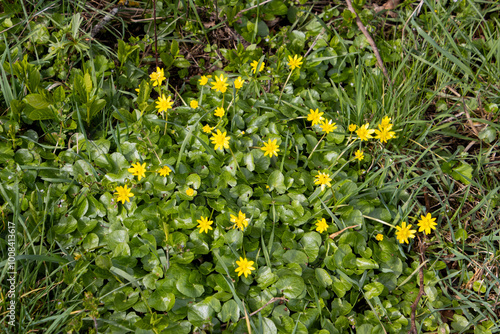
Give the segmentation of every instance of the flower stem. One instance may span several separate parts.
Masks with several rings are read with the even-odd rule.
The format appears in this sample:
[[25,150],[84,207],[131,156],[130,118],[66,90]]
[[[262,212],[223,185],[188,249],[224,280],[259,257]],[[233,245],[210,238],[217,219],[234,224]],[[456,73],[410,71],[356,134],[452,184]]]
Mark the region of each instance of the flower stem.
[[278,105],[280,105],[283,92],[290,78],[292,73],[294,72],[292,71],[290,71],[290,72],[281,91],[278,103]]

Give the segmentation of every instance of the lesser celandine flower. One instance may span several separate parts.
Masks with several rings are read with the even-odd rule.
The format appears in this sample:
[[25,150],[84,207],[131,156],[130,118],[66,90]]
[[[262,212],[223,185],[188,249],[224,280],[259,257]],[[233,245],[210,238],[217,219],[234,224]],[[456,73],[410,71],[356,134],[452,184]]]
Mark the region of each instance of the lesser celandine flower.
[[278,150],[279,145],[277,145],[277,139],[275,139],[271,141],[271,139],[270,138],[266,144],[264,141],[264,147],[261,147],[261,150],[265,151],[264,156],[270,155],[269,156],[271,159],[273,156],[274,155],[278,156],[277,152],[279,152],[279,148]]
[[357,126],[354,124],[350,124],[348,127],[348,131],[353,132],[356,130]]
[[217,107],[215,110],[214,115],[218,117],[223,117],[225,113],[224,109],[221,107]]
[[202,86],[206,85],[208,82],[208,77],[204,75],[199,79],[199,84]]
[[331,185],[330,181],[332,180],[329,175],[330,174],[320,172],[314,177],[316,177],[315,184],[321,186],[321,190],[323,191],[325,187],[326,186],[331,187]]
[[239,267],[234,270],[238,273],[238,276],[241,276],[243,274],[246,279],[248,275],[251,274],[251,271],[256,269],[252,266],[254,263],[254,261],[248,261],[247,258],[244,258],[240,257],[239,259],[241,260],[237,261],[236,262],[236,263],[238,266]]
[[168,109],[172,109],[173,103],[170,96],[169,95],[167,99],[162,93],[162,96],[158,98],[156,107],[157,108],[159,113],[160,113],[164,111],[168,111]]
[[164,75],[164,69],[159,69],[161,68],[157,67],[157,71],[150,74],[150,80],[153,81],[153,86],[161,86],[162,82],[162,81],[166,79]]
[[117,195],[117,201],[122,201],[122,205],[123,204],[126,202],[130,202],[130,200],[129,198],[134,196],[134,195],[127,187],[127,185],[123,186],[119,186],[114,190],[117,191],[113,194]]
[[312,121],[312,126],[313,126],[320,123],[321,119],[322,121],[323,119],[322,115],[324,114],[323,112],[319,112],[319,111],[317,108],[316,110],[310,109],[310,114],[308,114],[307,119],[308,121]]
[[215,76],[215,82],[212,83],[212,89],[213,89],[219,92],[224,93],[226,92],[228,85],[226,82],[228,78],[221,74],[220,77]]
[[366,124],[358,128],[359,129],[355,132],[362,141],[367,141],[367,140],[372,138],[372,135],[375,130],[371,129],[368,129],[369,125],[369,123],[366,123]]
[[146,166],[146,162],[141,165],[138,161],[137,163],[131,165],[133,166],[127,170],[132,174],[132,175],[137,176],[139,181],[140,181],[142,177],[145,177]]
[[411,230],[412,225],[411,224],[407,226],[406,227],[406,222],[402,222],[401,226],[396,226],[397,232],[395,233],[396,235],[397,240],[401,243],[409,243],[408,239],[410,238],[414,238],[415,236],[416,230]]
[[203,132],[208,133],[206,134],[210,134],[211,133],[213,128],[211,127],[208,124],[206,125],[202,128]]
[[224,148],[229,148],[229,143],[230,137],[226,137],[226,134],[227,132],[222,133],[218,128],[217,130],[217,134],[213,134],[211,138],[212,142],[215,146],[214,150],[216,150],[219,148],[223,149]]
[[253,73],[259,72],[263,70],[265,65],[265,64],[266,63],[262,62],[259,70],[257,72],[257,67],[259,63],[259,61],[255,61],[255,60],[249,65],[251,65]]
[[362,150],[357,150],[355,153],[355,158],[359,160],[360,161],[362,161],[364,158],[364,154]]
[[423,230],[426,234],[430,234],[431,230],[435,230],[436,228],[437,223],[435,222],[436,218],[432,218],[431,214],[429,213],[428,212],[426,216],[421,215],[421,220],[419,220],[417,226],[418,224],[419,228],[418,232],[422,232]]
[[233,229],[236,228],[238,228],[243,231],[248,225],[248,218],[246,218],[246,214],[242,213],[240,209],[238,216],[230,215],[230,221],[234,223]]
[[327,134],[334,131],[337,127],[335,122],[332,123],[332,120],[329,120],[328,122],[325,120],[321,122],[320,127],[324,133],[325,132]]
[[239,77],[234,81],[234,85],[236,89],[238,89],[242,88],[244,81],[241,77]]
[[380,140],[381,143],[387,143],[387,141],[395,137],[395,132],[391,131],[390,132],[390,128],[385,128],[378,124],[379,130],[374,130],[375,134],[375,138]]
[[186,190],[186,194],[189,196],[193,196],[195,191],[193,190],[195,189],[189,188]]
[[377,234],[375,238],[377,241],[382,241],[384,238],[385,237],[381,234]]
[[158,169],[158,173],[163,177],[165,177],[169,175],[172,170],[167,166],[163,166],[159,171]]
[[296,68],[300,68],[303,62],[302,61],[303,58],[298,56],[299,55],[295,55],[293,58],[290,56],[288,56],[288,60],[289,60],[288,64],[292,71]]
[[206,217],[201,216],[200,220],[198,220],[196,221],[200,224],[196,227],[200,228],[199,234],[204,233],[202,232],[208,233],[208,230],[212,230],[213,228],[210,226],[214,223]]
[[319,231],[317,232],[322,233],[328,229],[328,225],[325,219],[325,218],[320,219],[322,220],[318,219],[316,224],[316,231]]
[[392,129],[393,124],[390,123],[392,119],[387,116],[385,116],[382,120],[380,124],[380,128],[381,127],[388,130]]
[[198,108],[199,105],[197,100],[192,100],[190,103],[190,107],[194,109]]

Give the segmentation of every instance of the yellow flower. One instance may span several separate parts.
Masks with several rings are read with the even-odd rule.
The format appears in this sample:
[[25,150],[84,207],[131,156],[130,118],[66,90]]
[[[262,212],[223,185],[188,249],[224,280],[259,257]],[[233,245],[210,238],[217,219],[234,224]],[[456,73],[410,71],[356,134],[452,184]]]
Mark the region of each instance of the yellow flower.
[[238,273],[238,276],[241,276],[243,274],[246,279],[248,275],[251,274],[251,271],[256,269],[252,266],[254,263],[254,261],[248,261],[247,258],[244,258],[244,260],[241,256],[239,261],[235,261],[238,266],[239,267],[234,270]]
[[158,169],[158,173],[162,176],[165,177],[171,173],[169,172],[173,172],[172,171],[168,166],[163,166],[159,171]]
[[165,98],[165,97],[162,93],[162,96],[157,99],[159,100],[155,103],[157,104],[156,107],[157,108],[159,113],[163,112],[164,111],[168,111],[168,109],[172,109],[173,101],[171,101],[171,97]]
[[332,123],[332,120],[329,120],[328,122],[325,120],[321,122],[320,127],[324,133],[325,132],[327,134],[334,131],[336,129],[337,129],[336,123]]
[[74,258],[75,261],[77,261],[83,256],[79,253],[75,253]]
[[221,107],[217,107],[215,110],[215,111],[214,115],[218,117],[223,117],[225,113],[224,109]]
[[367,140],[372,138],[372,133],[376,130],[370,129],[368,129],[369,123],[366,123],[366,124],[358,128],[359,129],[355,132],[362,141],[367,141]]
[[385,237],[381,234],[377,234],[375,238],[377,241],[382,241],[384,238]]
[[220,78],[216,76],[215,77],[215,82],[212,83],[212,89],[214,89],[219,92],[224,93],[226,92],[228,84],[226,83],[227,79],[227,77],[224,77],[222,73],[220,76]]
[[315,180],[315,184],[321,186],[321,190],[323,191],[325,187],[326,186],[331,187],[331,185],[330,181],[332,181],[332,180],[329,175],[330,174],[319,172],[318,175],[314,176],[318,179]]
[[412,225],[411,224],[407,226],[406,227],[406,222],[402,222],[401,227],[400,226],[396,226],[397,232],[395,233],[396,235],[397,240],[401,243],[407,242],[405,243],[409,244],[408,238],[414,238],[415,236],[416,230],[411,230]]
[[194,189],[190,188],[189,187],[186,191],[186,194],[189,196],[193,196],[195,192]]
[[391,126],[387,128],[382,127],[382,125],[378,125],[379,129],[380,130],[374,130],[375,134],[375,138],[380,140],[381,143],[387,143],[387,141],[395,137],[395,132],[391,131],[390,130]]
[[251,65],[253,73],[259,72],[263,70],[265,65],[265,64],[266,63],[262,62],[259,70],[257,72],[257,67],[259,63],[259,61],[255,61],[255,60],[249,65]]
[[129,168],[128,171],[135,176],[138,176],[138,180],[140,181],[142,177],[145,177],[146,165],[146,163],[141,164],[137,162],[136,164],[132,164],[132,168]]
[[274,139],[272,142],[270,138],[266,144],[264,141],[264,147],[261,147],[261,150],[265,151],[264,156],[270,155],[269,156],[271,159],[273,156],[273,154],[277,156],[279,155],[276,153],[280,151],[277,144],[277,139]]
[[197,100],[192,100],[190,103],[190,107],[194,109],[198,108],[199,105]]
[[221,133],[221,132],[218,128],[217,130],[217,134],[213,134],[211,138],[212,142],[215,146],[214,150],[216,150],[219,148],[229,148],[229,143],[230,137],[226,137],[226,133],[228,132]]
[[310,114],[308,114],[307,119],[308,121],[312,121],[312,126],[313,126],[320,123],[321,119],[322,121],[323,119],[322,115],[325,113],[321,112],[321,114],[317,108],[316,110],[310,109]]
[[353,132],[356,130],[357,126],[354,124],[350,124],[348,127],[348,131]]
[[208,133],[206,134],[210,134],[211,133],[213,128],[211,127],[208,124],[206,125],[202,128],[203,132]]
[[357,160],[362,161],[364,159],[364,155],[362,150],[357,150],[355,153],[355,159],[359,159]]
[[202,86],[206,85],[208,82],[208,77],[203,75],[199,80],[199,84]]
[[292,71],[296,68],[300,68],[303,62],[302,61],[303,58],[302,57],[298,57],[298,55],[296,55],[292,58],[291,56],[288,56],[288,60],[289,60],[288,64],[290,67]]
[[204,233],[202,232],[208,233],[208,230],[212,230],[214,229],[210,226],[214,223],[212,222],[214,221],[208,220],[208,218],[201,216],[201,219],[196,221],[200,224],[196,227],[200,228],[199,234]]
[[317,226],[316,229],[319,233],[322,233],[328,229],[328,224],[326,222],[325,218],[323,218],[320,220],[318,219],[316,224],[315,225]]
[[157,67],[157,71],[150,74],[150,80],[153,81],[153,86],[161,86],[162,82],[162,81],[166,79],[164,75],[164,69],[159,69],[161,68]]
[[435,230],[436,228],[437,223],[435,222],[436,218],[432,218],[431,214],[429,213],[428,212],[426,216],[421,215],[421,220],[419,220],[417,226],[418,224],[419,228],[418,232],[422,232],[423,230],[426,234],[430,234],[431,230]]
[[245,214],[241,212],[241,209],[238,214],[238,217],[231,214],[230,217],[231,218],[230,221],[234,223],[233,229],[236,228],[238,228],[243,231],[246,226],[247,228],[248,224],[248,219]]
[[392,119],[387,116],[385,116],[382,120],[380,124],[379,125],[379,129],[381,126],[381,128],[389,130],[392,129],[393,124],[390,123]]
[[239,77],[234,81],[234,85],[236,89],[238,89],[242,88],[244,81],[241,77]]
[[117,201],[122,201],[122,205],[123,204],[126,202],[130,202],[130,201],[129,197],[133,197],[134,195],[127,187],[127,185],[123,186],[119,186],[114,190],[117,191],[113,194],[117,195]]

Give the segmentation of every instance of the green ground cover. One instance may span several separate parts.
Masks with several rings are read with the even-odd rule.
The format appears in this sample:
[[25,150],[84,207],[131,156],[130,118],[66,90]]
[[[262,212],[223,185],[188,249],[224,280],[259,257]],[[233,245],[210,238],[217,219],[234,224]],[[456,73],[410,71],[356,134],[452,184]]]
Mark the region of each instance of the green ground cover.
[[384,76],[368,39],[358,27],[355,16],[343,1],[208,1],[198,0],[133,2],[77,1],[7,1],[1,3],[0,143],[1,291],[0,310],[1,331],[26,333],[500,333],[500,268],[499,95],[500,62],[499,5],[496,1],[405,1],[392,10],[378,11],[383,2],[354,1],[353,6],[381,54],[388,76]]

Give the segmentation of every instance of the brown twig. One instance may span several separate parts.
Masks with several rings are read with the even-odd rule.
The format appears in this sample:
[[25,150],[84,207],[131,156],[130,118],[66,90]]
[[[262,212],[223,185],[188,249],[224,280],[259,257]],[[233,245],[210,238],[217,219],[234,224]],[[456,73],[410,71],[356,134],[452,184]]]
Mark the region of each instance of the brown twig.
[[337,232],[333,233],[329,236],[329,238],[334,239],[334,238],[342,233],[347,230],[350,229],[360,226],[358,225],[352,225],[354,226],[349,226]]
[[365,27],[362,22],[352,5],[351,0],[346,0],[347,5],[349,10],[354,14],[356,18],[356,22],[358,27],[363,33],[367,39],[369,43],[372,48],[377,60],[379,67],[381,68],[384,75],[392,86],[392,82],[387,71],[384,64],[377,47],[374,41]]
[[[275,302],[278,301],[284,301],[289,302],[287,301],[289,300],[284,297],[274,297],[265,304],[255,311],[251,313],[248,315],[249,317],[254,315],[261,311],[263,309],[270,304]],[[241,320],[246,318],[247,317],[243,317],[239,319]]]
[[[418,334],[418,332],[416,328],[416,312],[418,305],[419,301],[424,294],[424,275],[423,270],[424,266],[422,265],[419,270],[419,275],[420,283],[419,292],[414,302],[411,306],[411,326],[410,330],[407,334]],[[418,241],[419,243],[421,262],[422,264],[425,263],[424,258],[425,250],[425,246],[423,242],[422,242],[419,237]]]

